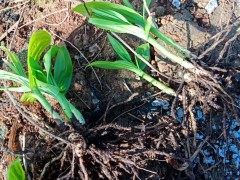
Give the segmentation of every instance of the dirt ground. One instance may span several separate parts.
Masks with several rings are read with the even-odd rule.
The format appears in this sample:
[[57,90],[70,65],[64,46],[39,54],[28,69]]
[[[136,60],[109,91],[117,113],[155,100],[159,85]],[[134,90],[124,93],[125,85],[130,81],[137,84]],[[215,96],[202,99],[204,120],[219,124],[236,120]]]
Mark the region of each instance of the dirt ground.
[[[149,84],[132,73],[124,70],[112,71],[98,69],[84,68],[88,63],[97,60],[115,60],[116,56],[107,39],[107,32],[97,28],[87,22],[86,18],[70,10],[81,2],[53,1],[22,1],[14,3],[0,0],[0,44],[10,48],[21,57],[22,61],[26,63],[26,51],[30,35],[38,29],[44,29],[51,32],[54,44],[66,45],[71,55],[74,66],[74,74],[71,88],[66,97],[78,109],[82,112],[86,120],[86,126],[72,127],[64,131],[58,128],[38,102],[28,106],[19,105],[21,113],[15,106],[9,97],[4,91],[0,91],[0,177],[5,180],[8,166],[20,153],[20,158],[24,153],[27,166],[28,179],[199,179],[240,179],[240,130],[238,121],[240,102],[240,32],[240,2],[236,0],[219,0],[217,8],[209,15],[204,8],[208,0],[182,0],[180,8],[174,7],[171,1],[158,0],[153,2],[150,7],[151,12],[155,13],[157,24],[160,30],[199,57],[195,63],[212,73],[213,78],[217,79],[226,93],[212,93],[207,84],[196,78],[193,82],[183,83],[184,70],[175,64],[169,63],[155,52],[154,48],[151,49],[151,64],[170,78],[165,78],[149,70],[147,72],[177,90],[186,100],[175,99],[163,94]],[[132,36],[120,35],[131,47],[135,48],[143,42]],[[141,3],[137,0],[133,0],[133,5],[138,9]],[[14,98],[19,102],[21,93],[13,93]],[[6,68],[5,64],[0,60],[1,69]],[[34,121],[35,125],[31,124],[25,115]],[[6,56],[0,50],[0,59]],[[55,108],[59,107],[57,102],[52,102]],[[189,96],[190,92],[194,92],[196,96]],[[49,136],[45,131],[51,132]],[[113,2],[122,3],[118,0]]]

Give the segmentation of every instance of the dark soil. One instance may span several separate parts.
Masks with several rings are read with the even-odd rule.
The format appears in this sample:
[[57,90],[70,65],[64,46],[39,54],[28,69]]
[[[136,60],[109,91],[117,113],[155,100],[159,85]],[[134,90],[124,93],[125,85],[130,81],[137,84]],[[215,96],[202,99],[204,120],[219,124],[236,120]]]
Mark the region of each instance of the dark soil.
[[[57,139],[47,135],[32,124],[16,109],[5,92],[0,93],[0,134],[1,152],[0,174],[5,180],[7,168],[15,156],[10,156],[9,152],[23,151],[22,144],[24,138],[29,177],[33,179],[84,179],[238,179],[240,175],[239,167],[240,163],[240,131],[237,116],[239,113],[239,93],[240,35],[236,35],[239,30],[239,2],[219,1],[219,5],[212,14],[207,14],[202,3],[206,1],[183,1],[180,9],[173,7],[170,1],[158,1],[152,4],[150,10],[156,13],[156,21],[162,31],[179,43],[201,57],[196,63],[211,72],[225,90],[232,97],[233,103],[223,94],[212,94],[199,78],[189,83],[181,83],[184,70],[173,63],[168,63],[152,49],[152,55],[151,64],[171,78],[166,79],[148,70],[149,74],[174,87],[186,100],[178,100],[163,94],[146,82],[137,78],[134,74],[128,71],[109,71],[98,69],[84,68],[88,63],[97,60],[113,60],[117,58],[106,37],[108,33],[87,23],[87,19],[69,10],[79,3],[55,2],[51,1],[45,4],[26,3],[20,7],[21,2],[17,3],[4,3],[0,0],[0,29],[1,45],[10,46],[12,51],[21,55],[24,62],[29,38],[36,29],[47,29],[52,35],[54,44],[66,45],[71,55],[74,65],[74,74],[71,88],[67,95],[68,100],[72,102],[77,109],[81,110],[86,120],[86,126],[74,126],[65,131],[57,127],[46,111],[37,103],[27,106],[20,107],[44,129],[68,142]],[[134,37],[125,35],[120,35],[133,49],[143,42]],[[20,19],[12,44],[13,30],[2,36]],[[15,129],[14,148],[9,146],[12,139],[14,124],[17,124]],[[57,102],[50,100],[54,108],[61,111]],[[13,93],[18,102],[22,94]],[[133,4],[138,8],[140,3],[134,0]],[[0,57],[5,57],[4,53],[0,51]],[[6,67],[1,61],[1,69]],[[196,127],[196,133],[194,133],[194,122]],[[17,6],[9,10],[5,8]],[[196,94],[191,97],[190,92]],[[237,107],[231,106],[235,102]]]

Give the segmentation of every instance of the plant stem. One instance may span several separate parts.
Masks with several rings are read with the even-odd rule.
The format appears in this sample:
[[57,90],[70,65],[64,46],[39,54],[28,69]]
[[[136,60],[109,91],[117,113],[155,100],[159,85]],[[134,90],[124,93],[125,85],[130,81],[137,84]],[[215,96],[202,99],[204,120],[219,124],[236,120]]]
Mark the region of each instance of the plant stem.
[[180,53],[187,57],[188,57],[192,56],[195,60],[197,57],[197,56],[193,54],[189,51],[178,44],[172,39],[161,32],[161,31],[154,27],[152,27],[150,31],[156,36],[167,44],[174,48],[176,50]]
[[160,51],[160,53],[168,58],[172,61],[180,65],[188,70],[193,73],[198,75],[202,75],[206,74],[202,71],[196,68],[192,63],[177,55],[169,51],[162,45],[156,40],[153,37],[149,36],[148,38],[148,42],[152,45],[158,50]]
[[52,116],[58,125],[62,124],[64,122],[60,115],[55,111],[53,109],[49,102],[48,102],[42,94],[37,88],[33,88],[32,91],[35,97],[41,104]]
[[158,81],[146,73],[141,70],[137,71],[135,71],[138,75],[153,85],[163,91],[163,92],[172,96],[176,96],[176,92],[172,89],[161,82]]

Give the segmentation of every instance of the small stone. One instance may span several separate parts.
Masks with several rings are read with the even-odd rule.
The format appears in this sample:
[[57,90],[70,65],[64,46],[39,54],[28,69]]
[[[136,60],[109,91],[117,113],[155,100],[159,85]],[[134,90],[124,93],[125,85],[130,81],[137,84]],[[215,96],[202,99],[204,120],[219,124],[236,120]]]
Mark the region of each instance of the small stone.
[[165,13],[166,12],[164,7],[160,6],[159,5],[156,9],[156,16],[158,17],[159,16],[163,16]]
[[162,19],[161,20],[161,24],[163,25],[167,24],[167,22],[165,18],[164,18]]
[[11,21],[15,21],[15,22],[19,20],[20,16],[19,14],[14,14],[8,19]]
[[78,55],[74,55],[74,58],[77,62],[80,58],[80,56]]
[[82,89],[82,85],[78,83],[74,83],[74,89],[78,91],[81,91]]
[[173,6],[177,8],[179,8],[181,4],[182,3],[178,0],[173,0],[172,3]]
[[209,15],[210,14],[218,7],[218,5],[217,0],[210,0],[206,6],[205,9]]

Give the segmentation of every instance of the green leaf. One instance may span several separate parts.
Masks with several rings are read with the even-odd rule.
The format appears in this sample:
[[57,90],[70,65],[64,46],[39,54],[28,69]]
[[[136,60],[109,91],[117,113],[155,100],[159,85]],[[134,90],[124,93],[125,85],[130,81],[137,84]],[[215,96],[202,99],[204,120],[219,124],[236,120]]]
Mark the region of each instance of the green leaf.
[[139,70],[137,68],[133,63],[127,61],[119,60],[117,61],[112,62],[106,61],[96,61],[89,64],[88,66],[99,67],[97,68],[112,69],[126,69],[134,72]]
[[16,159],[16,160],[11,163],[8,169],[7,174],[7,179],[10,180],[24,180],[26,179],[24,170],[23,169],[22,165],[19,158]]
[[[81,4],[75,7],[73,10],[74,11],[79,13],[82,14],[87,17],[94,17],[93,10],[94,9],[102,9],[115,11],[124,16],[129,22],[144,26],[144,20],[140,14],[134,10],[128,7],[118,4],[116,4],[108,2],[86,2],[85,4]],[[86,5],[88,11],[87,11],[84,5]],[[90,13],[90,16],[89,16],[88,12]]]
[[122,33],[126,33],[134,35],[145,40],[147,40],[147,37],[143,29],[138,27],[134,25],[130,25],[123,22],[121,23],[108,20],[97,18],[91,18],[89,21],[89,23],[91,23],[96,26],[103,29],[115,32]]
[[52,59],[55,58],[59,49],[59,47],[54,45],[52,46],[51,47],[44,56],[43,59],[44,64],[47,76],[47,83],[54,85],[56,85],[55,80],[53,78],[52,71],[51,73],[52,69]]
[[39,63],[32,58],[30,58],[29,63],[30,66],[32,71],[33,71],[32,74],[33,77],[43,82],[46,82],[47,81],[47,77],[45,72],[44,72],[42,67],[39,65]]
[[0,45],[0,49],[1,49],[7,53],[12,63],[11,65],[9,62],[8,62],[4,60],[4,61],[9,67],[10,69],[11,67],[12,71],[21,76],[26,77],[27,77],[26,72],[25,74],[24,69],[22,65],[22,64],[17,56],[6,48],[7,47],[1,46]]
[[13,73],[2,70],[0,70],[0,79],[3,79],[13,81],[19,83],[24,86],[29,87],[29,80],[27,78],[17,75]]
[[125,5],[126,6],[132,9],[134,9],[132,5],[129,1],[130,0],[123,0],[123,2]]
[[76,119],[82,124],[84,125],[85,124],[85,120],[81,113],[80,114],[80,110],[79,112],[69,101],[68,104],[69,102],[69,106]]
[[35,99],[34,94],[30,93],[24,93],[21,98],[20,101],[22,102],[26,102],[31,104],[31,103],[35,102],[36,98]]
[[58,101],[62,108],[69,121],[71,122],[71,120],[73,116],[73,115],[70,108],[69,103],[68,101],[62,93],[57,93],[59,94],[54,95],[54,98]]
[[[149,43],[145,43],[145,44],[140,45],[136,50],[137,53],[142,56],[145,60],[149,61],[150,59],[150,47]],[[146,64],[140,59],[136,56],[135,57],[136,63],[138,67],[142,70],[144,70],[146,66]]]
[[51,36],[47,31],[43,30],[39,30],[35,32],[34,32],[30,39],[28,50],[28,60],[31,57],[36,61],[38,62],[39,61],[42,54],[46,48],[50,45],[51,41]]
[[62,46],[63,47],[60,47],[56,57],[56,60],[54,68],[54,78],[58,86],[64,95],[67,92],[71,84],[73,69],[71,58],[69,53],[66,47]]
[[128,52],[125,48],[119,41],[114,38],[109,34],[107,34],[109,40],[113,48],[119,56],[120,58],[127,61],[132,62],[131,58]]
[[154,27],[151,27],[151,31],[150,29],[151,33],[152,33],[161,40],[164,41],[164,42],[172,47],[183,55],[187,57],[190,57],[191,52],[186,49],[178,44],[171,38],[162,33],[161,31]]
[[122,23],[121,22],[128,24],[130,24],[126,18],[124,16],[117,12],[112,10],[100,9],[93,9],[93,13],[95,18],[99,18],[113,21],[118,22]]
[[35,72],[32,66],[35,66],[36,69],[36,63],[32,62],[34,61],[38,62],[39,61],[42,54],[46,48],[50,45],[51,41],[51,35],[46,31],[42,30],[38,30],[31,36],[28,49],[28,71],[30,87],[33,88],[33,87],[37,87],[36,81],[37,77],[36,74],[37,76],[36,70]]
[[[73,11],[77,12],[91,18],[95,18],[96,14],[92,14],[93,9],[99,8],[118,12],[120,14],[126,18],[128,22],[138,25],[144,28],[146,24],[146,20],[144,16],[141,15],[134,10],[128,7],[122,5],[106,2],[86,2],[88,3],[78,5],[78,6],[73,9]],[[159,38],[182,54],[187,57],[190,57],[191,54],[192,53],[179,45],[173,40],[165,35],[156,28],[153,26],[151,26],[150,31],[152,33]],[[96,23],[96,26],[107,30],[111,30],[109,27],[107,28],[103,26],[103,28],[100,24]],[[151,2],[151,0],[146,0],[148,6]],[[90,14],[90,16],[89,16],[85,7],[85,4]],[[120,32],[121,33],[128,33],[127,31],[125,32]],[[116,31],[112,30],[115,32],[119,32],[120,30]],[[104,21],[105,24],[108,21]],[[136,34],[130,33],[131,34],[135,35]],[[111,25],[115,25],[113,24],[111,23]],[[141,38],[141,37],[137,35],[137,36]]]

